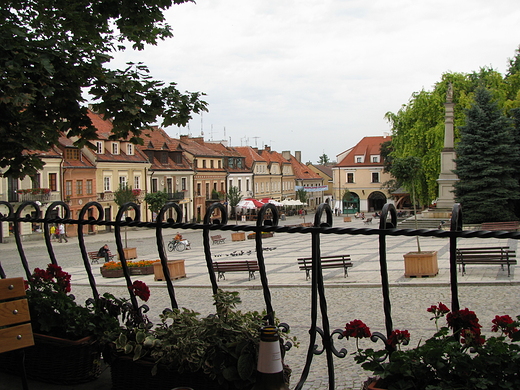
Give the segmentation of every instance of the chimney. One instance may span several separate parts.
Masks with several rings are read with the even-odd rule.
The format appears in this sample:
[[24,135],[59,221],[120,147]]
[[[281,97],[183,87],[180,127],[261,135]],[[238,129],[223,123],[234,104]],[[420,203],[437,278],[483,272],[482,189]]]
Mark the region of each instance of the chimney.
[[295,151],[295,159],[299,162],[301,163],[301,151]]
[[283,151],[282,154],[283,158],[287,160],[290,160],[291,156],[290,151]]
[[270,152],[271,151],[271,147],[267,145],[266,146],[265,144],[264,149],[266,152]]

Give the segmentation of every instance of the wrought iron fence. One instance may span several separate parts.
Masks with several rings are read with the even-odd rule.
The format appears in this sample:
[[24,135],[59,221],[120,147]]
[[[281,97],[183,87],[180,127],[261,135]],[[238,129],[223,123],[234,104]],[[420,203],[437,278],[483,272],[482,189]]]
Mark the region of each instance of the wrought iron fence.
[[[132,283],[123,248],[121,228],[126,226],[154,228],[156,232],[156,243],[172,308],[178,308],[174,289],[167,264],[167,256],[164,250],[163,229],[190,229],[202,231],[204,254],[213,293],[217,292],[219,285],[214,271],[210,243],[210,232],[216,230],[246,231],[255,232],[255,244],[264,301],[269,323],[274,324],[274,312],[264,258],[261,232],[266,232],[311,234],[312,265],[311,274],[311,314],[309,331],[310,339],[305,365],[295,389],[301,389],[307,379],[314,355],[326,354],[329,381],[329,389],[335,389],[333,357],[344,358],[347,354],[346,349],[337,350],[334,345],[334,335],[342,338],[340,330],[331,330],[328,318],[323,276],[320,259],[321,250],[320,239],[323,234],[350,235],[372,235],[378,238],[380,272],[386,335],[379,333],[379,338],[384,340],[389,337],[393,329],[386,250],[386,241],[388,236],[417,236],[449,238],[450,281],[452,310],[459,310],[456,255],[458,238],[504,238],[520,239],[520,232],[490,231],[463,231],[462,209],[458,204],[453,207],[449,230],[411,229],[397,229],[397,213],[394,205],[386,204],[383,208],[378,228],[336,228],[332,226],[333,212],[328,204],[320,204],[314,216],[313,225],[309,227],[295,226],[278,226],[279,216],[277,208],[271,204],[266,204],[259,210],[256,225],[229,225],[225,206],[220,203],[213,203],[207,210],[202,224],[190,223],[182,223],[183,218],[182,211],[177,203],[169,202],[160,211],[155,222],[142,222],[139,204],[127,203],[120,208],[114,221],[105,221],[102,206],[97,202],[90,202],[84,205],[77,219],[71,219],[69,205],[60,201],[51,203],[42,219],[39,204],[31,201],[24,202],[15,210],[11,203],[0,200],[0,206],[7,208],[8,213],[0,214],[0,221],[13,222],[15,239],[21,262],[28,279],[31,274],[21,240],[19,222],[34,222],[43,223],[45,241],[50,260],[53,264],[57,264],[50,238],[50,225],[60,223],[73,224],[78,225],[78,240],[83,262],[94,298],[98,299],[99,295],[87,253],[83,232],[85,225],[109,225],[114,227],[116,246],[121,261],[126,284],[130,287]],[[84,219],[91,208],[97,209],[98,218]],[[129,287],[130,299],[135,308],[139,308],[136,298]],[[165,219],[165,215],[171,209],[175,210],[176,218]],[[60,207],[62,218],[50,218]],[[134,209],[134,217],[122,218],[130,209]],[[315,342],[320,338],[324,348],[318,349]],[[322,325],[318,327],[318,309],[321,313]],[[6,277],[0,261],[0,278]],[[214,215],[220,215],[222,219],[212,219]],[[388,353],[392,349],[387,345]]]

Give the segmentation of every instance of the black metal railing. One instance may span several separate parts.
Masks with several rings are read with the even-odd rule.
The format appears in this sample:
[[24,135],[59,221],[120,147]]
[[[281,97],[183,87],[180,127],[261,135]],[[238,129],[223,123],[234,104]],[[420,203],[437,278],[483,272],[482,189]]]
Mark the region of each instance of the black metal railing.
[[[43,222],[45,243],[51,262],[57,264],[52,245],[49,230],[52,223],[78,224],[78,239],[84,267],[87,273],[93,296],[96,300],[99,296],[87,253],[83,232],[85,225],[107,225],[114,226],[116,246],[121,261],[126,284],[130,287],[132,283],[123,248],[121,228],[126,226],[154,228],[156,232],[156,243],[172,308],[178,307],[167,263],[167,257],[164,251],[163,229],[185,229],[202,230],[204,254],[213,293],[217,293],[218,283],[213,267],[210,243],[210,231],[216,230],[247,231],[256,232],[255,244],[263,295],[269,323],[274,323],[274,312],[264,258],[261,232],[266,232],[311,234],[312,267],[310,324],[309,328],[310,340],[304,367],[295,389],[301,389],[306,381],[315,355],[326,354],[329,382],[329,389],[334,389],[334,357],[342,358],[348,355],[346,349],[336,350],[332,336],[340,334],[341,330],[331,330],[328,317],[323,276],[320,259],[321,249],[321,236],[325,234],[348,235],[372,235],[378,237],[379,257],[383,306],[385,321],[386,335],[378,332],[378,337],[383,340],[389,337],[393,329],[386,251],[386,241],[388,236],[417,236],[449,238],[451,302],[452,310],[459,310],[456,254],[458,238],[504,238],[520,239],[520,232],[463,231],[462,211],[459,205],[453,206],[450,230],[410,229],[397,229],[397,215],[395,207],[389,203],[383,207],[378,228],[336,228],[332,226],[332,211],[328,203],[319,206],[314,216],[313,227],[293,226],[278,226],[279,216],[278,211],[274,205],[266,204],[259,210],[256,225],[229,225],[225,206],[220,203],[214,203],[208,207],[202,224],[182,223],[183,217],[181,208],[174,202],[167,203],[160,211],[155,222],[141,222],[140,206],[134,203],[127,203],[120,208],[114,221],[104,221],[103,208],[97,201],[85,204],[76,220],[70,218],[70,210],[68,204],[60,201],[52,203],[47,209],[44,217],[30,217],[31,212],[37,216],[41,215],[40,206],[34,202],[24,202],[15,211],[11,203],[0,201],[0,206],[5,206],[8,210],[7,214],[0,214],[0,221],[14,222],[14,234],[19,255],[27,278],[31,275],[21,240],[19,222]],[[84,219],[90,208],[97,209],[98,218]],[[174,208],[177,218],[164,220],[165,214]],[[130,300],[136,309],[138,306],[136,298],[129,287]],[[123,216],[130,208],[134,209],[134,218],[128,217],[123,220]],[[63,218],[51,218],[52,214],[56,216],[58,207],[62,209]],[[316,339],[321,338],[323,349],[316,348]],[[211,220],[214,214],[221,214],[222,220]],[[6,278],[5,273],[0,263],[0,278]],[[322,324],[318,326],[318,310],[320,310]]]

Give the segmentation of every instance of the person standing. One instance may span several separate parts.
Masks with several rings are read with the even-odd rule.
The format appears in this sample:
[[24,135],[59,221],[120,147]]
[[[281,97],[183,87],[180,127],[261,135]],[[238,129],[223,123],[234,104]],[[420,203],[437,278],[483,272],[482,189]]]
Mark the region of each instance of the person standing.
[[58,226],[59,243],[61,243],[63,239],[64,240],[66,241],[64,242],[68,242],[68,240],[66,236],[64,224],[60,223]]

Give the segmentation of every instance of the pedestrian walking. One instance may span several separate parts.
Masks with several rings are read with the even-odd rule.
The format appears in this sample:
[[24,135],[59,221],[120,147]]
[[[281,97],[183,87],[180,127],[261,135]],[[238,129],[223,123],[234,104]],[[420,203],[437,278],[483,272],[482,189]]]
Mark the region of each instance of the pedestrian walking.
[[50,239],[53,241],[55,241],[56,237],[56,227],[55,225],[51,225],[50,230]]
[[62,243],[62,240],[65,240],[65,242],[68,242],[68,240],[66,236],[65,229],[64,225],[61,222],[58,226],[59,243]]

